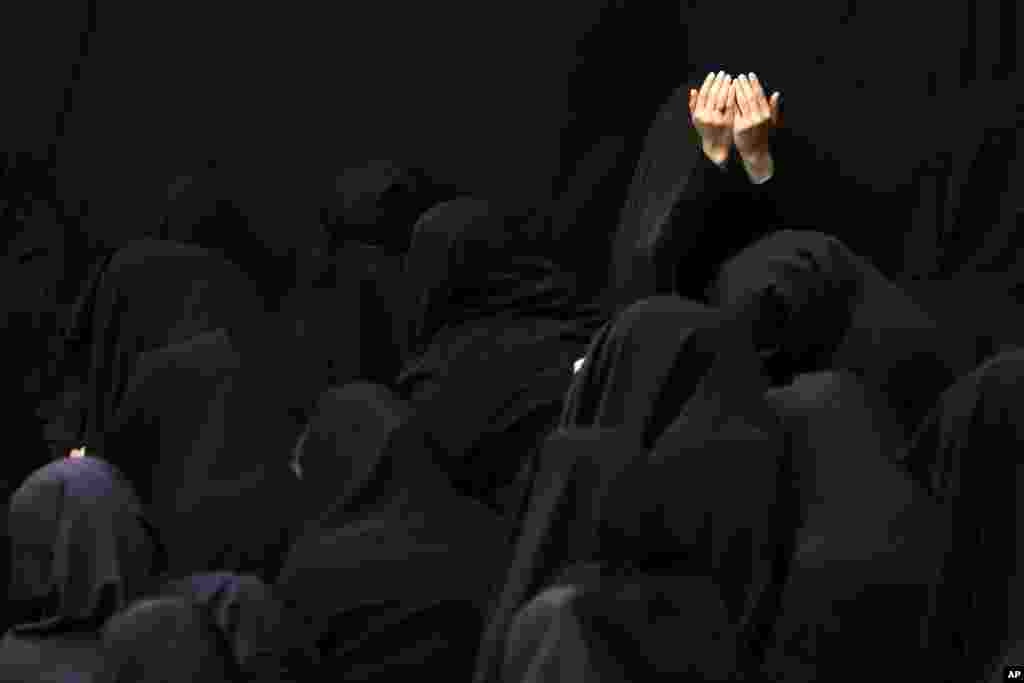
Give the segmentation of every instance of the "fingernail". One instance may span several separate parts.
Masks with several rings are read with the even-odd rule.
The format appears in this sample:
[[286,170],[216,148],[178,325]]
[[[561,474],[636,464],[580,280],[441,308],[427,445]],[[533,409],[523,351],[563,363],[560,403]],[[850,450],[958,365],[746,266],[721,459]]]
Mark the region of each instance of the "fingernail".
[[755,73],[751,72],[750,75],[750,79],[753,80],[757,80],[757,77]]

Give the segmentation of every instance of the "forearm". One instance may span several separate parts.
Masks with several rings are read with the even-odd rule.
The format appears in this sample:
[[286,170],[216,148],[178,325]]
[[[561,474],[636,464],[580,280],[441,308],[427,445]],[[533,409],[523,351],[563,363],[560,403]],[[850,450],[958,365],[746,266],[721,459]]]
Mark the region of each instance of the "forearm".
[[759,156],[752,156],[742,160],[744,169],[751,183],[757,185],[761,185],[769,181],[774,175],[774,161],[770,152]]
[[702,153],[670,209],[657,227],[650,249],[650,260],[654,270],[657,293],[670,293],[675,291],[679,264],[694,251],[702,236],[709,226],[707,218],[726,193],[728,183],[726,163],[717,164]]

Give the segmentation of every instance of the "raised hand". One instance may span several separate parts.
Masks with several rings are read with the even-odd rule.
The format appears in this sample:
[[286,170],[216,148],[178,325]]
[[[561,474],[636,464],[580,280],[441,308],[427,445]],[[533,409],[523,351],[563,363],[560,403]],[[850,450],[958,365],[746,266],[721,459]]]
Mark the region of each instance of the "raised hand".
[[732,92],[733,84],[731,76],[720,70],[719,74],[709,73],[699,91],[691,89],[689,100],[691,120],[701,139],[701,146],[706,156],[715,163],[720,164],[724,163],[728,157],[733,141],[734,118],[736,113],[736,100]]
[[766,97],[763,89],[755,74],[740,75],[734,82],[733,90],[736,102],[736,113],[733,120],[733,137],[737,150],[748,168],[759,169],[770,163],[770,142],[771,132],[779,125],[779,104],[781,95],[777,92],[773,94],[770,101]]

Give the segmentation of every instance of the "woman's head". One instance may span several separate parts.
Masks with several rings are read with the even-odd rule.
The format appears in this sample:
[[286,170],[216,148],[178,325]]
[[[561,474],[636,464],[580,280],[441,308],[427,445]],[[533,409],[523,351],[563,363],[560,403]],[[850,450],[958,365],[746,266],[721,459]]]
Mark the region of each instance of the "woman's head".
[[47,604],[49,610],[34,622],[20,625],[21,630],[44,630],[85,625],[96,627],[115,611],[139,595],[160,568],[160,546],[153,529],[143,516],[141,505],[130,485],[114,467],[94,457],[63,458],[34,472],[11,497],[8,513],[8,530],[11,542],[12,566],[9,599],[25,606]]
[[224,682],[240,680],[227,641],[204,612],[183,598],[162,598],[142,601],[131,606],[110,620],[103,630],[103,642],[106,665],[101,680],[105,683],[187,683]]
[[762,310],[754,326],[755,342],[769,372],[777,383],[785,383],[797,374],[827,369],[851,324],[859,294],[860,278],[847,250],[839,241],[825,234],[803,231],[781,231],[771,235],[744,250],[723,265],[711,291],[715,305],[728,306],[745,297],[760,296]]
[[405,268],[408,284],[417,300],[412,308],[413,348],[421,348],[441,329],[500,315],[521,317],[570,319],[579,306],[575,277],[562,269],[545,254],[545,245],[538,242],[528,218],[479,199],[461,198],[440,204],[426,212],[416,224]]

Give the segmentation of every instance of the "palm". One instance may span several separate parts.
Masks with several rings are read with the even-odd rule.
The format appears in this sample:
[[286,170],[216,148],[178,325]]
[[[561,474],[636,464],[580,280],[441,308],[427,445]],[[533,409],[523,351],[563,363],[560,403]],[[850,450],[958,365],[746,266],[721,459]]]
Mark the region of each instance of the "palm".
[[720,71],[717,77],[714,73],[709,74],[699,92],[695,89],[690,92],[689,106],[692,123],[701,140],[702,147],[707,156],[718,163],[725,160],[733,142],[733,121],[735,112],[734,99],[731,94],[732,88],[731,77]]
[[769,102],[755,74],[751,74],[749,80],[746,75],[741,75],[735,82],[733,92],[736,102],[736,114],[733,121],[733,140],[737,149],[744,158],[766,153],[769,146],[771,133],[778,124],[780,94],[776,92]]
[[734,143],[738,151],[742,154],[747,153],[756,148],[762,143],[762,139],[765,134],[764,130],[757,120],[749,116],[736,115],[734,118],[732,131]]

